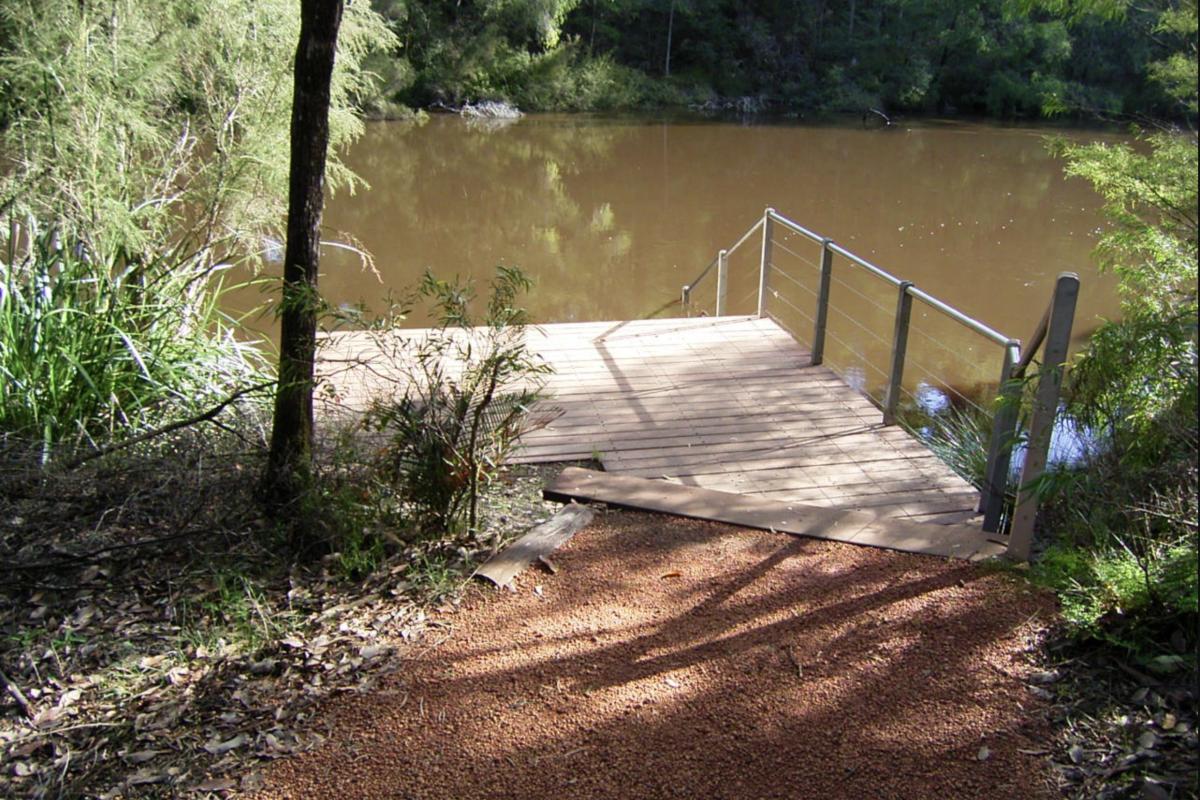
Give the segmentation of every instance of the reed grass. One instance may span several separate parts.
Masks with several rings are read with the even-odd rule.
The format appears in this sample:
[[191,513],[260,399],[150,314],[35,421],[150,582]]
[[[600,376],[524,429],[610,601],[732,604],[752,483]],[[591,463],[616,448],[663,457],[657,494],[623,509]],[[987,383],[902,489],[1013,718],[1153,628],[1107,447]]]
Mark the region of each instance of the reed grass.
[[26,236],[22,245],[11,235],[0,261],[0,433],[39,443],[43,464],[59,452],[137,432],[164,423],[224,396],[261,373],[262,363],[255,346],[234,337],[235,324],[218,309],[223,284],[219,272],[205,266],[203,258],[173,250],[143,258],[105,257],[91,253],[83,241],[63,238],[50,227]]

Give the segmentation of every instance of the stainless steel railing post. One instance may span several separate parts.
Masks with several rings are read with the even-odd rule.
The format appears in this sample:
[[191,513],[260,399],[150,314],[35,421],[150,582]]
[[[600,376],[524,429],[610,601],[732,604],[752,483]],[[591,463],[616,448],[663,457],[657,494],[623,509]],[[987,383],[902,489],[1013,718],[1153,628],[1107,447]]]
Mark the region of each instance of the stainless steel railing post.
[[766,315],[766,307],[768,283],[768,275],[771,264],[773,240],[774,214],[774,209],[769,207],[764,211],[763,222],[763,232],[760,265],[760,277],[758,293],[758,299],[757,316],[761,318]]
[[1014,339],[1005,348],[1004,356],[989,446],[979,509],[984,515],[982,530],[989,532],[998,532],[1000,525],[1007,488],[1012,449],[1016,440],[1021,392],[1021,383],[1015,372],[1021,358],[1020,343]]
[[728,252],[723,249],[719,251],[717,259],[717,279],[716,316],[720,317],[726,314],[727,306],[728,284]]
[[831,240],[823,239],[821,243],[820,278],[814,327],[814,333],[811,357],[811,365],[820,365],[823,361],[830,296],[832,265],[832,252],[830,248]]
[[891,425],[895,423],[895,416],[901,393],[911,315],[912,297],[908,290],[914,285],[911,281],[901,281],[899,285],[892,350],[891,369],[883,410],[883,425]]

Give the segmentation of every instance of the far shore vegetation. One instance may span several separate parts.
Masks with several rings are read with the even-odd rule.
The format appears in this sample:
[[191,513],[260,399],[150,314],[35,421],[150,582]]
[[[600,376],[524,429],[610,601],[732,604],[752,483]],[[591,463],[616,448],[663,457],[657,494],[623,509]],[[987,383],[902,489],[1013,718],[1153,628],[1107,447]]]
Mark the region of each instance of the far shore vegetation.
[[[260,282],[280,288],[263,255],[269,243],[285,240],[294,65],[303,7],[297,0],[109,0],[0,0],[0,796],[173,796],[206,779],[223,791],[242,751],[269,759],[301,750],[312,705],[380,663],[374,634],[418,635],[436,605],[451,606],[477,562],[542,517],[537,471],[505,468],[501,460],[521,429],[544,367],[517,345],[526,275],[498,270],[484,317],[497,331],[458,377],[438,371],[428,359],[456,351],[474,289],[431,274],[409,297],[439,309],[442,335],[422,351],[435,394],[375,407],[367,421],[323,426],[305,444],[305,478],[287,502],[263,501],[279,355],[249,335],[220,303],[234,265],[257,268]],[[370,117],[394,117],[491,101],[530,111],[609,111],[674,108],[806,118],[829,112],[980,115],[997,120],[1067,117],[1132,125],[1135,144],[1054,144],[1065,171],[1094,185],[1109,224],[1095,259],[1119,277],[1123,316],[1100,327],[1069,370],[1063,412],[1096,434],[1091,453],[1045,479],[1037,558],[1026,577],[1059,595],[1065,660],[1101,664],[1185,705],[1197,668],[1197,6],[1195,0],[877,0],[732,3],[727,0],[327,0],[342,12],[331,84],[324,186],[350,190],[362,182],[339,159]],[[973,422],[938,444],[963,472],[978,471],[980,432]],[[323,325],[344,324],[345,314],[321,302],[314,263],[300,303]],[[1154,762],[1146,757],[1102,778],[1126,788]],[[358,320],[383,334],[403,313]]]

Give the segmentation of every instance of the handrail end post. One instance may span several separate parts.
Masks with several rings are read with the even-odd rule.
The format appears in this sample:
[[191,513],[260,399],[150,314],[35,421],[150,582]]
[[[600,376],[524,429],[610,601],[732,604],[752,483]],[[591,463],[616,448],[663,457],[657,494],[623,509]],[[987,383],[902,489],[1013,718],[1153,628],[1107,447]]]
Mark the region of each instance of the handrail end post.
[[766,316],[766,309],[768,285],[768,275],[771,267],[773,240],[773,219],[774,209],[769,207],[764,211],[761,256],[760,261],[760,277],[758,293],[757,315],[760,319]]
[[1065,272],[1059,274],[1055,286],[1044,343],[1042,367],[1039,374],[1023,467],[1007,552],[1009,557],[1027,561],[1031,554],[1039,500],[1038,492],[1046,466],[1064,378],[1079,287],[1078,274]]
[[727,311],[728,279],[728,251],[724,249],[718,251],[717,262],[717,281],[716,316],[720,317],[725,315]]

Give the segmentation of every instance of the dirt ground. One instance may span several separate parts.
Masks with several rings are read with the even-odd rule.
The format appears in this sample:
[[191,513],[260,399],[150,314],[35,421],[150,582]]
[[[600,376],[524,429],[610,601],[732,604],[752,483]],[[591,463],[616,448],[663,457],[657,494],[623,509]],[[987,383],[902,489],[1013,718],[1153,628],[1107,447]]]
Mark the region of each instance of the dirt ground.
[[553,557],[557,574],[536,566],[517,578],[516,592],[472,589],[444,639],[415,646],[391,682],[369,695],[346,695],[325,709],[326,744],[311,753],[276,762],[267,772],[260,798],[794,798],[1054,798],[1045,749],[1049,735],[1043,707],[1021,680],[1033,670],[1029,652],[1054,613],[1052,599],[992,570],[955,562],[647,514],[604,514]]

